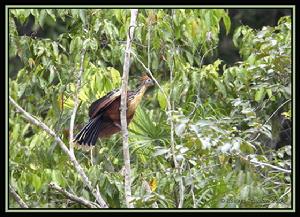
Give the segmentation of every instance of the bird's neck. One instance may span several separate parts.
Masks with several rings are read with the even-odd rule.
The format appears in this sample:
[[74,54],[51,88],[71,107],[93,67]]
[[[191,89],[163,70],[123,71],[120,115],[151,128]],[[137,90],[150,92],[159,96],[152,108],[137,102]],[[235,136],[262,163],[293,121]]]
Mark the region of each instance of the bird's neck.
[[137,107],[140,103],[144,94],[147,89],[148,88],[144,85],[140,85],[134,92],[134,95],[133,93],[131,98],[130,96],[128,102],[128,107],[129,113],[134,112]]
[[142,94],[142,96],[145,92],[147,88],[146,85],[142,84],[140,84],[135,91],[136,96],[137,95]]

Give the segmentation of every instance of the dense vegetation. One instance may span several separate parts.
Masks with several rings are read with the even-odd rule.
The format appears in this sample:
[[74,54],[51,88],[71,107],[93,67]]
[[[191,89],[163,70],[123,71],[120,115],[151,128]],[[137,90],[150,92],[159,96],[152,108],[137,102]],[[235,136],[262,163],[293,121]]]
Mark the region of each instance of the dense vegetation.
[[[147,92],[129,128],[129,136],[132,178],[133,205],[139,208],[150,208],[156,204],[161,208],[177,208],[183,191],[183,208],[290,208],[292,197],[291,162],[292,149],[291,142],[291,79],[292,75],[291,48],[291,16],[281,17],[276,26],[265,26],[257,30],[245,25],[231,26],[231,19],[226,10],[220,9],[140,9],[132,45],[133,53],[130,69],[130,88],[134,89],[140,75],[146,71],[141,61],[149,68],[165,92],[156,87]],[[124,52],[131,10],[121,9],[9,9],[9,94],[20,106],[54,130],[67,145],[69,123],[74,103],[73,99],[83,47],[86,51],[84,57],[82,83],[79,93],[80,105],[76,118],[76,125],[86,123],[88,107],[93,101],[120,86],[124,57]],[[85,207],[48,188],[50,183],[55,183],[70,192],[91,201],[96,199],[85,186],[67,156],[44,130],[29,123],[10,104],[9,109],[9,183],[30,207],[41,208],[72,208]],[[120,134],[98,142],[91,157],[89,152],[75,151],[76,157],[94,186],[99,186],[101,194],[111,208],[125,207],[122,140]],[[230,66],[221,59],[215,58],[222,28],[239,52],[241,60]],[[18,207],[13,197],[9,198],[9,208]],[[179,165],[179,169],[174,167],[174,157]],[[175,148],[171,147],[173,134]],[[145,182],[150,186],[150,192],[145,186]],[[172,109],[167,106],[169,101]]]

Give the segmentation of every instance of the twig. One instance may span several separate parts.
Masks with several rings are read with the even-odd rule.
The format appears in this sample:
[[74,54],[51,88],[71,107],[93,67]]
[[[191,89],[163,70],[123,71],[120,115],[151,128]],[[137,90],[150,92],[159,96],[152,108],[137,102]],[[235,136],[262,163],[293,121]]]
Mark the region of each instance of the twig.
[[151,49],[151,28],[152,22],[150,22],[148,26],[148,47],[147,45],[148,49],[147,47],[148,57],[148,68],[150,68],[151,58],[150,51],[151,51],[150,47]]
[[74,125],[76,114],[78,107],[78,94],[81,84],[81,78],[84,70],[83,65],[85,64],[83,64],[85,53],[86,51],[84,47],[81,52],[80,70],[79,71],[76,85],[74,99],[74,106],[70,121],[69,138],[70,153],[74,155],[74,151],[73,136]]
[[279,197],[279,201],[280,200],[286,195],[291,192],[291,188],[289,188],[288,191],[287,191],[282,195]]
[[[164,96],[166,100],[167,104],[167,110],[168,108],[167,115],[170,122],[171,133],[170,138],[170,142],[172,155],[175,168],[177,169],[180,174],[180,170],[179,165],[176,159],[175,149],[174,134],[174,126],[172,114],[172,109],[169,97],[168,97],[163,89],[153,75],[150,69],[146,67],[144,63],[139,59],[135,53],[131,52],[136,59],[143,67],[145,69],[152,79],[156,84]],[[182,177],[179,182],[180,192],[180,198],[181,200],[179,202],[178,208],[181,208],[183,204],[183,198],[184,198],[183,193],[183,182]]]
[[250,162],[257,165],[262,167],[265,166],[272,168],[276,170],[281,171],[287,173],[291,173],[291,170],[287,170],[280,167],[276,166],[266,163],[251,159]]
[[182,160],[182,162],[181,167],[177,170],[179,170],[178,173],[180,175],[179,186],[179,201],[178,208],[182,208],[183,207],[184,199],[184,195],[185,187],[183,183],[183,179],[181,175],[182,173],[182,169],[184,164],[184,160]]
[[[149,33],[148,42],[148,67],[146,67],[144,63],[138,57],[134,52],[131,52],[136,59],[143,67],[145,69],[152,79],[156,84],[166,99],[168,112],[167,113],[168,118],[170,122],[171,133],[170,138],[170,142],[173,159],[174,165],[177,170],[180,175],[181,173],[178,163],[176,159],[175,149],[174,132],[174,125],[173,121],[172,112],[173,111],[172,106],[170,102],[170,96],[169,98],[163,89],[153,75],[150,69],[149,59],[150,55],[150,33],[149,35],[150,30],[148,28],[148,35]],[[178,208],[182,208],[184,200],[184,190],[183,179],[181,178],[179,182],[179,186],[180,190],[179,195],[180,193],[180,198],[178,206]],[[170,69],[170,81],[172,84],[173,76],[173,63]]]
[[214,47],[213,47],[206,51],[203,55],[201,59],[201,61],[199,67],[202,67],[202,64],[205,57],[208,53],[218,47],[216,46]]
[[253,159],[249,160],[248,158],[241,155],[238,155],[245,160],[250,162],[251,163],[256,165],[262,167],[266,166],[282,172],[289,173],[291,173],[291,170],[289,170],[276,166],[273,165],[268,163],[261,162],[255,159]]
[[[194,192],[194,181],[192,180],[191,185],[190,194],[191,192],[193,204],[193,208],[194,208],[198,207],[196,205],[196,200]],[[189,176],[193,178],[191,179],[193,179],[194,179],[194,175],[191,170],[189,162],[187,165],[189,172]]]
[[[137,56],[134,52],[131,52],[138,62],[140,63],[150,76],[151,78],[156,84],[166,99],[168,111],[167,114],[169,120],[172,120],[172,109],[171,104],[169,98],[166,94],[162,87],[161,86],[155,78],[152,73],[150,69],[147,67],[145,65]],[[171,148],[173,147],[173,151],[175,150],[174,145],[174,134],[172,134],[173,131],[172,130],[174,128],[173,123],[174,122],[170,121],[171,129]],[[173,154],[173,159],[175,167],[178,168],[178,164],[175,156]]]
[[124,180],[125,188],[125,198],[126,204],[128,208],[134,208],[132,203],[131,202],[132,198],[131,193],[131,178],[130,159],[128,139],[128,134],[126,114],[127,108],[127,93],[128,79],[130,62],[131,46],[131,42],[133,38],[133,35],[136,24],[136,20],[138,11],[138,9],[131,9],[131,13],[130,26],[128,30],[128,33],[126,47],[124,60],[123,71],[121,91],[120,115],[121,121],[121,126],[123,142],[123,151],[125,171],[125,182]]
[[9,188],[10,192],[14,198],[21,208],[29,208],[28,206],[16,192],[14,188],[10,185],[9,184]]
[[192,196],[193,204],[193,208],[197,208],[196,204],[196,200],[194,192],[194,184],[191,185],[191,190],[190,191]]
[[102,208],[108,208],[108,206],[101,196],[99,191],[98,191],[92,187],[91,183],[83,170],[81,166],[76,159],[74,155],[70,152],[65,144],[58,135],[45,124],[39,120],[35,118],[21,107],[9,96],[10,103],[14,106],[15,106],[18,112],[22,113],[23,117],[31,123],[38,126],[54,138],[56,142],[60,145],[61,149],[68,155],[70,160],[73,164],[77,172],[78,172],[82,179],[84,183],[89,189],[94,196],[101,207]]
[[68,198],[73,201],[83,205],[89,208],[101,208],[98,204],[94,203],[83,198],[77,196],[71,193],[70,193],[56,184],[54,183],[50,183],[48,186],[52,189],[53,189],[61,193]]
[[[281,104],[271,115],[260,128],[259,126],[259,130],[260,129],[264,126],[265,126],[268,121],[277,113],[277,111],[287,103],[292,100],[290,99],[288,99],[288,100]],[[258,138],[261,134],[262,133],[258,133],[256,137],[248,142],[252,142],[256,140],[257,138],[258,140]]]
[[278,107],[272,114],[265,122],[263,125],[264,126],[277,112],[277,111],[287,103],[292,100],[290,99],[287,100]]
[[[176,159],[175,145],[174,132],[174,124],[173,120],[172,111],[174,111],[174,100],[173,103],[173,107],[171,103],[169,103],[168,109],[170,125],[170,138],[171,150],[173,158],[174,165],[177,170],[178,175],[180,176],[179,183],[179,199],[178,208],[182,208],[183,207],[184,199],[184,190],[183,179],[181,175],[182,171],[182,166],[180,166]],[[174,44],[176,43],[173,43],[172,52],[171,50],[170,67],[170,82],[173,87],[173,80],[174,64],[175,60],[174,59],[175,48]],[[172,87],[171,89],[168,101],[171,102],[171,98],[173,89]],[[174,10],[172,10],[172,13],[174,13]],[[182,164],[183,166],[183,161]]]
[[136,59],[143,67],[147,72],[150,76],[152,80],[153,80],[160,90],[166,99],[167,103],[167,105],[171,107],[171,105],[169,101],[168,97],[165,92],[161,86],[155,78],[152,73],[150,69],[147,67],[146,66],[141,60],[135,53],[131,51],[131,53]]

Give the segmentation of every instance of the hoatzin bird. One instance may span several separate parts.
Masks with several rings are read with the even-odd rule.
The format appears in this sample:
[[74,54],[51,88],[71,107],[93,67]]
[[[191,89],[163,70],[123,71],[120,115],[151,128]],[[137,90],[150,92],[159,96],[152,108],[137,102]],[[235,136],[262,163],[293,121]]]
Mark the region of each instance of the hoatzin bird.
[[[88,122],[75,137],[74,142],[77,147],[89,150],[94,147],[98,138],[110,137],[112,135],[120,131],[121,131],[120,114],[120,110],[121,90],[117,89],[110,92],[106,95],[99,99],[93,102],[89,108],[89,118],[90,118]],[[136,90],[127,92],[127,125],[131,122],[137,107],[141,101],[144,94],[148,87],[154,85],[153,80],[146,75],[145,75],[140,78],[140,83]]]

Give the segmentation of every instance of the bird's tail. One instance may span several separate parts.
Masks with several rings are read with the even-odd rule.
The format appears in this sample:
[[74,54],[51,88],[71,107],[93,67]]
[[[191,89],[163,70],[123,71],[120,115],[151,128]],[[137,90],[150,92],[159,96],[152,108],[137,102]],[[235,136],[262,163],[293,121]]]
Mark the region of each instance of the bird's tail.
[[82,148],[83,149],[88,150],[92,149],[95,145],[98,137],[99,131],[101,125],[101,121],[100,116],[98,116],[94,118],[89,120],[89,121],[81,130],[75,137],[74,141],[73,141],[78,148]]

